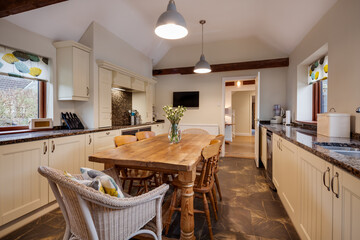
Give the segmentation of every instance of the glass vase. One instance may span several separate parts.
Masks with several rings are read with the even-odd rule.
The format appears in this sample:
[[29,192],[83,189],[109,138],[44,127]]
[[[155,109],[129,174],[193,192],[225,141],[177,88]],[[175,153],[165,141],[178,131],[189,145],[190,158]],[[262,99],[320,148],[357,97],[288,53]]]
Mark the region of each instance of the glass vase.
[[180,142],[181,138],[181,132],[179,127],[178,124],[171,124],[168,134],[168,138],[171,143],[176,143]]

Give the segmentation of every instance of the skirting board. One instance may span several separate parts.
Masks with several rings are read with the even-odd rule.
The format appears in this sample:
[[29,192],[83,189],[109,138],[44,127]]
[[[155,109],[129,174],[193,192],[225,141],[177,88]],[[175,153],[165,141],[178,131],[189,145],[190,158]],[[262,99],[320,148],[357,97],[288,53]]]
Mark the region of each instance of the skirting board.
[[252,136],[252,134],[250,133],[235,133],[235,136]]
[[0,227],[0,238],[1,238],[18,229],[29,223],[46,214],[50,212],[59,207],[58,203],[55,201],[53,202],[48,204],[38,209],[19,218]]

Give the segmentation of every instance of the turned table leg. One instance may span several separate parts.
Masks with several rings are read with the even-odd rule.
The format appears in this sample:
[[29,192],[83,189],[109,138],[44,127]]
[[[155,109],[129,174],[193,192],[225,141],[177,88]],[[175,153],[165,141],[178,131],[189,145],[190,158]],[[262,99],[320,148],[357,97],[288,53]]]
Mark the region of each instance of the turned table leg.
[[194,210],[193,206],[194,200],[194,195],[193,188],[196,175],[196,169],[186,172],[179,172],[179,179],[182,185],[181,194],[181,221],[180,219],[181,234],[180,239],[182,240],[195,239],[194,232]]

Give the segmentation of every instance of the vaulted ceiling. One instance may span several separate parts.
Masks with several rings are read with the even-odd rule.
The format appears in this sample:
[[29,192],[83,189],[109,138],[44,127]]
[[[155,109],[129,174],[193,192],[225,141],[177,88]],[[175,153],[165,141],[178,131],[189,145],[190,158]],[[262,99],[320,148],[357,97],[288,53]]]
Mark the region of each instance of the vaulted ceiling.
[[189,34],[186,38],[178,40],[164,40],[157,37],[154,33],[154,27],[159,16],[166,8],[168,0],[71,0],[7,17],[5,19],[17,25],[55,40],[73,40],[78,41],[92,21],[96,21],[153,60],[154,65],[162,58],[171,47],[201,43],[201,27],[198,21],[205,18],[207,22],[204,27],[204,35],[205,43],[209,42],[243,38],[251,36],[256,36],[275,48],[280,49],[289,54],[317,22],[334,4],[338,0],[222,0],[176,0],[177,9],[184,17],[188,26]]

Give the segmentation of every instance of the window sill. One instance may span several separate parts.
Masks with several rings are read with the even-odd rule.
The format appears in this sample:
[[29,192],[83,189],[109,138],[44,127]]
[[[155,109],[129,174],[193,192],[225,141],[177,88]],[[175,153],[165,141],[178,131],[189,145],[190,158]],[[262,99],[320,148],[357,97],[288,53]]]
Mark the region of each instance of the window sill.
[[35,132],[42,131],[47,131],[52,129],[43,129],[39,130],[29,129],[27,127],[27,129],[5,130],[0,130],[0,135],[16,134],[21,133]]

